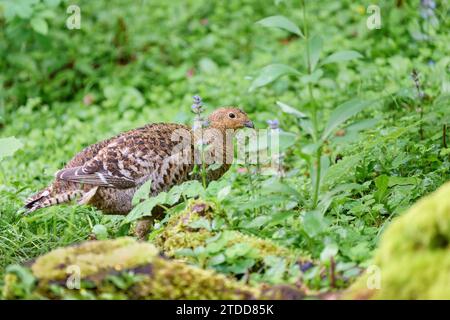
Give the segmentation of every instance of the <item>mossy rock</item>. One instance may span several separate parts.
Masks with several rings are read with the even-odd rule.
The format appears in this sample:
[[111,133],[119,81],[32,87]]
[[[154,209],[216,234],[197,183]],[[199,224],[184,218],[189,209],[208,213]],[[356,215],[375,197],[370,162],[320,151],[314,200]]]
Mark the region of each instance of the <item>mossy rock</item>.
[[450,183],[447,183],[434,193],[420,200],[402,216],[394,220],[384,233],[374,259],[374,265],[380,269],[379,289],[366,285],[376,278],[375,272],[366,272],[348,291],[345,297],[352,299],[450,299]]
[[3,297],[7,299],[190,299],[274,299],[299,298],[303,297],[303,293],[293,287],[285,286],[272,287],[264,286],[253,287],[210,270],[205,270],[176,261],[170,260],[160,255],[157,249],[150,243],[138,242],[131,238],[119,238],[114,240],[96,241],[88,241],[78,245],[54,250],[47,254],[38,258],[30,267],[24,267],[16,268],[7,273],[4,280]]
[[[165,227],[152,241],[166,256],[178,258],[205,267],[210,267],[216,257],[223,253],[238,251],[247,251],[242,256],[242,260],[249,258],[253,264],[245,271],[251,273],[253,269],[258,270],[252,279],[261,276],[265,269],[271,268],[268,264],[268,258],[282,259],[286,266],[286,273],[295,270],[301,276],[300,267],[305,264],[312,265],[312,259],[307,255],[299,251],[290,249],[279,245],[270,240],[244,234],[238,231],[223,229],[214,229],[210,227],[214,225],[214,217],[220,216],[213,204],[198,200],[188,202],[186,209],[170,217]],[[214,269],[221,271],[236,264],[235,260],[231,261],[228,267],[226,260],[218,264],[213,265]],[[188,252],[202,247],[207,254],[203,256],[197,252],[193,254]],[[278,278],[278,284],[287,281],[288,276]],[[299,280],[294,277],[289,277],[294,281]]]

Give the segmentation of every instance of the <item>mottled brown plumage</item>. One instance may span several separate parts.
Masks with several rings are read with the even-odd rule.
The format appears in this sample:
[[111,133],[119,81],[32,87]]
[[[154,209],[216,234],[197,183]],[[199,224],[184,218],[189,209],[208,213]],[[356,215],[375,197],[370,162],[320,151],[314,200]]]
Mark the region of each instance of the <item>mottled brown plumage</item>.
[[[190,176],[198,150],[195,146],[202,140],[208,147],[206,153],[208,157],[222,155],[225,162],[227,153],[233,152],[230,136],[225,134],[227,130],[233,132],[239,128],[253,126],[245,113],[239,109],[230,107],[218,109],[208,117],[208,128],[204,130],[192,130],[184,125],[163,123],[149,124],[143,127],[126,132],[88,147],[79,153],[61,170],[56,173],[55,179],[50,186],[34,195],[27,200],[25,206],[29,213],[42,208],[78,199],[79,203],[92,205],[106,213],[115,214],[127,214],[132,208],[132,198],[137,189],[151,178],[151,194],[155,195],[185,181],[200,178]],[[221,177],[228,169],[230,165],[229,161],[217,168],[208,171],[208,181],[215,180]],[[177,141],[176,137],[184,137]]]

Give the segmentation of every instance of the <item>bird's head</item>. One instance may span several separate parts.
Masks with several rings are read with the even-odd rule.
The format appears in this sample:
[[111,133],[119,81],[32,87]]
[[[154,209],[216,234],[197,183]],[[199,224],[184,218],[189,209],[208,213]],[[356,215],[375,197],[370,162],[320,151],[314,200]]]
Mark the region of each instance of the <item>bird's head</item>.
[[209,126],[213,128],[222,129],[231,129],[235,130],[240,129],[246,127],[250,128],[254,128],[253,122],[249,118],[245,112],[240,109],[233,107],[223,107],[214,111],[208,118]]

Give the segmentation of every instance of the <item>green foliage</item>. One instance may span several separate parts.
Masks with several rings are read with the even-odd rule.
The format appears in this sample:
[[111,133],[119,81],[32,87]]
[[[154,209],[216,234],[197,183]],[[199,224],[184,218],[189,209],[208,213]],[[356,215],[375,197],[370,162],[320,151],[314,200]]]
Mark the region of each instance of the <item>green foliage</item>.
[[0,160],[4,158],[5,157],[12,156],[15,152],[23,147],[23,146],[22,142],[14,137],[9,137],[11,138],[0,138]]
[[[8,265],[22,263],[57,247],[72,244],[91,237],[116,238],[130,233],[130,223],[151,213],[151,208],[176,206],[167,212],[170,216],[183,208],[187,199],[201,197],[219,205],[227,229],[273,241],[282,246],[307,252],[327,266],[335,265],[335,271],[344,275],[341,283],[332,284],[329,272],[314,265],[305,272],[304,279],[321,288],[345,286],[369,263],[379,239],[387,226],[419,198],[433,191],[450,178],[449,123],[449,34],[448,5],[439,0],[434,19],[426,20],[420,16],[419,1],[396,6],[394,1],[381,3],[382,29],[366,29],[366,8],[349,0],[305,1],[306,8],[293,1],[264,2],[252,0],[208,1],[78,1],[82,16],[80,31],[66,29],[68,1],[48,0],[2,0],[0,4],[0,269],[1,276]],[[190,182],[149,198],[151,182],[145,183],[133,200],[135,208],[128,216],[107,216],[89,206],[65,205],[47,208],[26,217],[21,216],[23,200],[50,182],[54,174],[78,151],[90,144],[150,122],[171,122],[190,123],[193,117],[189,108],[194,93],[202,97],[209,112],[217,106],[238,105],[248,112],[257,128],[264,128],[268,119],[279,119],[281,169],[274,172],[263,163],[256,165],[234,165],[224,177],[204,188],[201,183]],[[229,251],[224,248],[206,253],[199,248],[191,250],[223,272],[240,272],[254,262],[253,254],[243,243]],[[276,283],[287,267],[281,260],[267,257],[265,275],[256,271],[250,276]],[[412,68],[418,71],[423,96],[420,100],[411,76]],[[219,228],[200,219],[192,228]],[[164,220],[159,222],[149,239],[166,228]],[[25,275],[16,270],[11,272],[27,284],[22,290],[29,290]],[[251,152],[258,153],[268,145],[251,144]]]
[[287,75],[291,74],[296,75],[301,75],[298,71],[286,65],[280,64],[272,64],[267,66],[262,69],[259,75],[252,83],[249,89],[250,93],[257,88],[264,86],[274,81],[283,75]]
[[287,18],[283,16],[271,16],[258,21],[257,23],[265,27],[276,28],[278,28],[286,30],[299,36],[304,37],[301,31],[298,27],[297,25]]
[[149,184],[145,184],[137,191],[137,197],[142,197],[143,194],[146,194],[144,201],[137,204],[124,220],[124,223],[128,223],[136,220],[144,216],[151,216],[152,209],[157,206],[172,206],[176,204],[180,201],[181,198],[187,199],[201,195],[206,193],[202,185],[199,181],[194,180],[192,181],[188,181],[172,188],[167,192],[161,192],[153,197],[149,196]]
[[[450,259],[448,253],[450,246],[450,203],[448,196],[450,189],[450,184],[447,183],[435,192],[419,201],[404,214],[389,226],[381,239],[380,246],[377,250],[374,259],[375,270],[369,270],[354,284],[346,294],[348,299],[361,297],[377,299],[448,299],[450,295],[448,288],[450,280],[450,275],[448,271],[450,266]],[[374,287],[367,286],[377,276],[378,286]]]
[[[253,91],[256,88],[264,86],[278,79],[280,76],[290,74],[299,76],[300,83],[308,86],[309,98],[313,109],[309,112],[311,121],[305,120],[308,116],[285,104],[276,103],[282,110],[299,118],[299,125],[312,136],[313,143],[306,153],[309,153],[306,159],[309,162],[312,185],[312,190],[313,196],[311,205],[311,209],[315,209],[318,205],[323,174],[322,169],[328,169],[329,164],[322,161],[322,157],[323,145],[333,131],[347,120],[361,111],[371,103],[363,101],[352,100],[345,103],[335,109],[331,114],[328,123],[320,135],[321,129],[318,121],[319,113],[319,108],[313,94],[313,84],[317,84],[323,73],[323,69],[315,69],[319,62],[321,53],[323,48],[323,38],[319,35],[309,36],[308,32],[303,35],[295,24],[287,18],[283,16],[274,16],[259,21],[258,23],[266,27],[276,27],[284,29],[301,36],[305,39],[306,45],[306,53],[304,54],[306,58],[306,75],[302,76],[302,73],[291,67],[281,64],[275,64],[269,65],[263,68],[259,76],[255,79],[250,87],[249,91]],[[331,54],[320,63],[321,66],[327,64],[353,60],[363,56],[355,51],[340,51]],[[305,31],[309,28],[306,16],[307,15],[305,2],[303,2],[303,21]]]

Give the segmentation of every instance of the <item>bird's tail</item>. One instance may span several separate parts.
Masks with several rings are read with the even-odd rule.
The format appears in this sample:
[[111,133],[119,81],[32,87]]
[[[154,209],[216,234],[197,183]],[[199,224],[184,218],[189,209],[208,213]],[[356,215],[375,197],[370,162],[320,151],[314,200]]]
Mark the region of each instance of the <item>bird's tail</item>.
[[54,187],[50,186],[46,188],[28,198],[25,202],[24,208],[27,209],[26,214],[28,214],[42,208],[64,203],[69,202],[75,198],[83,196],[84,192],[81,190],[71,190],[60,193],[53,192],[53,188]]

